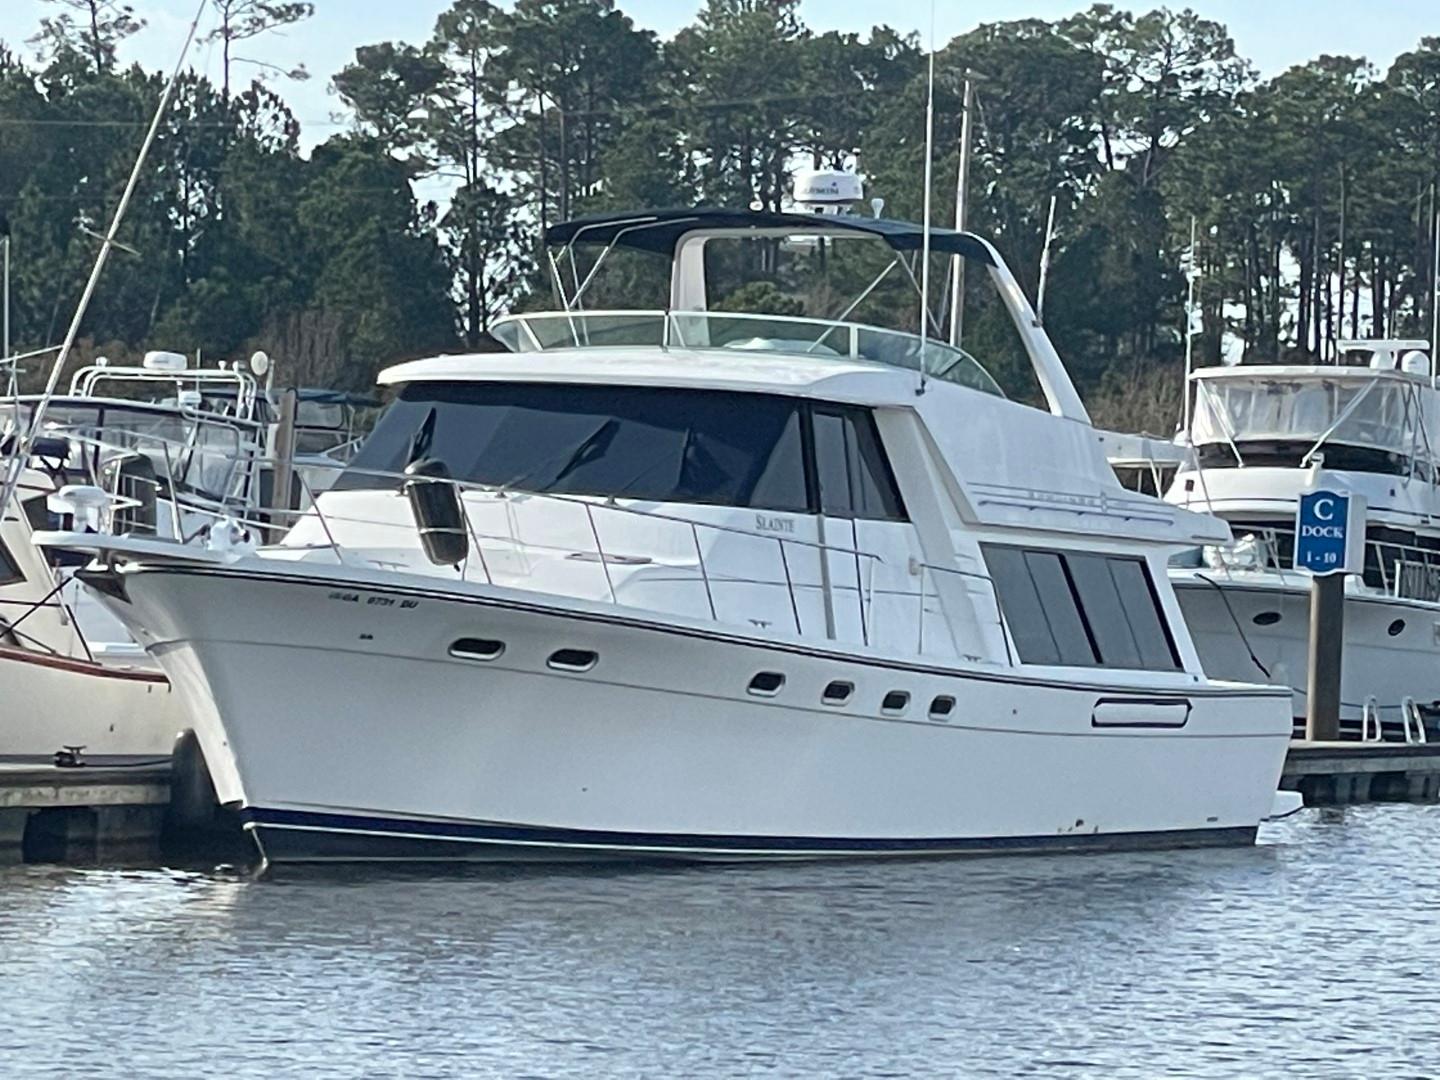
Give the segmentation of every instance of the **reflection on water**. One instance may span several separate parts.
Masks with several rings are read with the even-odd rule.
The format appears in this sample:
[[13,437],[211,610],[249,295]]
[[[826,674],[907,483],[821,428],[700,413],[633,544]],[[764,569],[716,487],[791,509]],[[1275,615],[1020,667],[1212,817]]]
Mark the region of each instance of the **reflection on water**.
[[0,1057],[5,1075],[271,1076],[282,1070],[330,1076],[795,1074],[1019,1076],[1440,1075],[1440,807],[1394,806],[1307,813],[1266,830],[1259,849],[1118,856],[437,875],[309,874],[264,883],[190,872],[81,871],[31,866],[0,870]]

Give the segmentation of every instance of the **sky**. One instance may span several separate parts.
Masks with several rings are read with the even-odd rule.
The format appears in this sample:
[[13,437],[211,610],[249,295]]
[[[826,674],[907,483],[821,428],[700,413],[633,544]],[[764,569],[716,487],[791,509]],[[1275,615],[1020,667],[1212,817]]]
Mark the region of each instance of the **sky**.
[[[1359,18],[1354,0],[1172,0],[1171,8],[1189,7],[1229,26],[1239,51],[1267,77],[1324,53],[1365,56],[1383,72],[1395,56],[1414,47],[1422,36],[1440,35],[1440,4],[1433,0],[1368,0]],[[351,60],[357,46],[388,40],[422,43],[451,0],[315,0],[316,16],[295,28],[247,43],[241,53],[287,69],[303,62],[313,76],[308,81],[277,86],[301,122],[306,145],[321,141],[344,124],[342,105],[329,91],[329,77]],[[890,0],[882,6],[846,0],[804,0],[801,17],[813,30],[867,31],[877,20],[920,35],[923,43],[930,41],[932,0]],[[173,66],[199,0],[127,0],[148,25],[121,48],[120,60],[168,70]],[[1090,0],[1048,1],[996,0],[974,3],[934,0],[934,40],[940,44],[980,23],[1027,17],[1059,18],[1089,6]],[[667,37],[693,20],[699,0],[620,0],[618,5],[640,25]],[[46,0],[0,0],[0,39],[16,46],[33,34],[42,16],[57,8]],[[218,50],[211,44],[192,47],[191,65],[218,77]],[[1144,11],[1163,4],[1117,2],[1118,7]],[[214,23],[207,15],[201,22],[201,34]]]

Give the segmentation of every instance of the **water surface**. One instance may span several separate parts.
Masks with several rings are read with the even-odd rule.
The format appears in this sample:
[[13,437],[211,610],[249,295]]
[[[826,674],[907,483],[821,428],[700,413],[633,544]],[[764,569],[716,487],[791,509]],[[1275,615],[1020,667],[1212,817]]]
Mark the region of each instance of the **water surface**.
[[831,1074],[854,1076],[1440,1076],[1440,806],[1389,806],[1310,812],[1264,830],[1261,847],[1226,851],[942,861],[413,875],[309,874],[256,883],[225,872],[85,870],[33,866],[0,868],[0,1070],[6,1076],[512,1076]]

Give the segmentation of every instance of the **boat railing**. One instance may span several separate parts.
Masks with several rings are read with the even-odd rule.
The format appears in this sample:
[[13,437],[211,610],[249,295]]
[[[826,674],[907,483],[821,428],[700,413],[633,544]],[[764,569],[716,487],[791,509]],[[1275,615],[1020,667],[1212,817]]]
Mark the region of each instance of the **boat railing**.
[[[909,556],[904,566],[892,568],[884,555],[856,547],[770,533],[604,498],[511,489],[350,465],[348,471],[399,485],[414,480],[450,485],[457,491],[469,545],[464,561],[456,568],[461,579],[474,577],[492,586],[527,587],[505,580],[489,560],[504,551],[525,555],[545,554],[598,565],[604,584],[604,601],[627,607],[618,573],[639,566],[676,567],[618,550],[603,541],[602,515],[617,515],[674,526],[688,533],[693,583],[700,584],[704,599],[703,618],[724,623],[716,587],[732,584],[783,586],[787,598],[785,620],[797,637],[835,636],[836,602],[849,598],[858,617],[860,644],[923,654],[941,654],[979,659],[975,649],[961,651],[944,608],[945,583],[977,584],[986,592],[983,602],[1011,665],[1015,656],[992,579],[986,573],[938,565]],[[223,518],[252,532],[255,537],[277,540],[290,530],[284,523],[314,522],[325,541],[308,545],[288,538],[280,548],[328,550],[340,564],[370,563],[361,549],[347,547],[341,539],[346,525],[418,528],[412,517],[398,523],[393,517],[365,516],[339,509],[311,486],[302,469],[294,471],[307,505],[299,510],[238,511]],[[535,537],[522,537],[510,518],[506,532],[488,531],[476,523],[477,500],[518,503],[538,500],[579,509],[590,541],[581,549]],[[742,537],[772,552],[770,563],[754,560],[745,576],[716,565],[716,556],[705,540],[723,536]],[[880,617],[879,597],[914,605],[914,625],[908,630]],[[889,584],[876,584],[880,566],[895,571]],[[912,581],[914,587],[898,588],[898,580]],[[839,581],[836,570],[852,568]],[[822,608],[816,613],[812,601],[818,597]],[[814,561],[807,566],[800,562],[807,554]]]
[[511,314],[495,322],[490,331],[509,351],[524,353],[580,348],[644,348],[773,353],[824,360],[860,360],[898,367],[1002,397],[998,384],[972,355],[945,342],[894,329],[846,321],[794,316],[716,311],[617,310],[579,310]]
[[233,395],[235,400],[234,419],[252,420],[256,415],[259,390],[255,378],[239,368],[201,368],[170,370],[131,366],[114,366],[106,364],[95,364],[80,368],[73,374],[68,396],[78,398],[98,398],[97,389],[102,383],[169,385],[177,390],[192,389],[203,395],[207,389],[218,389],[226,395]]
[[[174,535],[182,538],[181,512],[213,518],[231,515],[257,505],[260,454],[257,446],[240,447],[240,453],[228,454],[199,445],[195,439],[174,440],[156,432],[127,431],[123,443],[99,437],[82,428],[47,423],[45,436],[61,439],[78,455],[79,478],[71,479],[70,472],[78,466],[68,459],[56,475],[57,482],[81,480],[105,491],[112,500],[98,526],[104,531],[119,531],[127,516],[144,502],[138,493],[148,490],[156,500],[168,501]],[[227,459],[221,494],[202,488],[187,479],[195,454],[219,455]],[[145,457],[161,466],[153,476],[105,466],[131,458]]]
[[[1422,601],[1440,604],[1440,548],[1429,548],[1394,540],[1370,537],[1365,540],[1365,564],[1362,576],[1367,586],[1390,598]],[[1242,554],[1237,549],[1239,543],[1211,548],[1212,556],[1223,570],[1260,570],[1278,573],[1282,578],[1295,571],[1289,563],[1289,553],[1293,551],[1293,530],[1271,526],[1252,532],[1259,558]]]

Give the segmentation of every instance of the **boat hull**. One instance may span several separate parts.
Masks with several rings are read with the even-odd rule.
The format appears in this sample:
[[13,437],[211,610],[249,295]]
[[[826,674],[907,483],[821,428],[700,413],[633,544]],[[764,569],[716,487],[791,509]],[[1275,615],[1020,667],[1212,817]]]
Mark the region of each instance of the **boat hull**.
[[[1269,574],[1205,572],[1202,579],[1192,571],[1175,571],[1171,578],[1204,669],[1213,679],[1264,680],[1292,690],[1295,722],[1303,724],[1306,711],[1310,592],[1308,580],[1291,574],[1288,582]],[[1408,696],[1424,707],[1440,701],[1440,605],[1350,592],[1345,598],[1345,614],[1341,718],[1347,729],[1358,732],[1366,698],[1374,697],[1387,732],[1402,731],[1401,703]]]
[[87,755],[169,755],[180,731],[187,726],[181,702],[161,673],[61,656],[30,649],[0,647],[0,757],[47,757],[66,746],[81,746]]
[[[818,648],[797,640],[764,641],[706,626],[651,622],[641,613],[475,586],[439,589],[393,574],[341,581],[345,569],[286,572],[272,563],[262,570],[132,566],[113,606],[149,644],[189,707],[221,800],[237,806],[271,861],[427,859],[504,860],[630,858],[737,859],[979,853],[1247,843],[1270,808],[1289,737],[1288,702],[1271,690],[1207,687],[1188,675],[1138,676],[1130,684],[1021,676],[1015,669],[963,670]],[[784,677],[772,696],[751,692],[752,679],[763,671]],[[842,705],[824,704],[825,689],[837,681],[854,687]],[[477,641],[504,646],[492,659],[477,659]],[[908,694],[905,708],[885,708],[886,696]],[[593,666],[556,664],[594,656]]]

